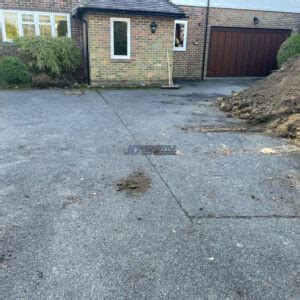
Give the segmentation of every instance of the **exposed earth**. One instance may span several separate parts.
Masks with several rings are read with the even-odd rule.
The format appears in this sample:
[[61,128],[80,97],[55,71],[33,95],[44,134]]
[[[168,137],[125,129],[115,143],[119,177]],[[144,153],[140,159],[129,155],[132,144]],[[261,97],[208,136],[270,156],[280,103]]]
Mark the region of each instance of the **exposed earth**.
[[226,112],[231,112],[235,116],[247,120],[251,124],[256,124],[260,123],[264,128],[279,136],[294,139],[296,143],[300,145],[300,56],[290,59],[287,63],[283,65],[281,69],[275,72],[268,77],[260,81],[247,90],[240,93],[233,93],[232,96],[219,99],[219,103],[222,110]]
[[121,180],[117,183],[117,190],[120,191],[127,191],[130,195],[137,196],[142,193],[143,193],[147,192],[150,187],[151,183],[151,179],[145,174],[145,172],[140,170],[135,172],[131,174],[127,177]]
[[[232,80],[209,80],[204,82],[184,84],[181,90],[162,90],[158,89],[86,91],[78,94],[61,90],[0,91],[0,294],[2,299],[82,299],[125,298],[134,299],[149,298],[194,299],[295,299],[300,297],[298,268],[300,259],[299,242],[300,230],[299,151],[285,139],[270,136],[258,131],[236,130],[250,126],[246,122],[231,118],[219,110],[215,99],[243,90],[256,80]],[[171,155],[130,155],[125,153],[130,145],[176,145],[176,152]],[[140,182],[147,184],[139,190]]]

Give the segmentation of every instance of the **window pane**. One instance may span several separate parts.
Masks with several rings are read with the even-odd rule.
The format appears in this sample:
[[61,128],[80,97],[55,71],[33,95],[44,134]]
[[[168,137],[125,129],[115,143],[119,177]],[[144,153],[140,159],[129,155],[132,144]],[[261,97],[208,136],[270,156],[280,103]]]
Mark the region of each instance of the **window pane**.
[[24,36],[34,36],[35,34],[35,25],[33,24],[23,24],[23,32]]
[[43,36],[50,36],[52,35],[51,30],[51,25],[40,25],[40,35]]
[[50,16],[42,15],[40,15],[39,18],[39,22],[42,23],[50,23]]
[[4,16],[4,21],[5,25],[6,37],[8,40],[12,40],[17,37],[18,37],[18,21],[17,14],[13,13],[6,13],[5,11]]
[[67,36],[68,34],[68,30],[67,17],[65,16],[55,16],[55,27],[57,34],[58,37]]
[[30,14],[23,14],[22,17],[22,22],[29,22],[33,23],[34,21],[34,16]]
[[185,35],[184,37],[185,31],[185,24],[184,24],[177,23],[175,29],[175,47],[182,48],[184,47],[184,43]]
[[127,50],[127,43],[128,45],[127,36],[127,32],[128,26],[126,22],[116,21],[114,23],[114,55],[126,56],[128,55]]

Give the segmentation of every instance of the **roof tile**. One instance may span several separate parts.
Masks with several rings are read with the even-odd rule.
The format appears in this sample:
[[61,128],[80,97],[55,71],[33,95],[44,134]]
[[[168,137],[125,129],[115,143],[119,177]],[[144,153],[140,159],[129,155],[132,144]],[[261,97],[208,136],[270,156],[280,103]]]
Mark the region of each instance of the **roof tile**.
[[159,15],[184,17],[185,15],[176,5],[172,3],[168,0],[88,0],[79,5],[76,10],[77,14],[81,14],[85,11],[93,11],[91,10],[100,11],[107,11],[111,12],[113,11],[117,12],[119,11],[123,13],[126,12],[132,12],[150,15]]

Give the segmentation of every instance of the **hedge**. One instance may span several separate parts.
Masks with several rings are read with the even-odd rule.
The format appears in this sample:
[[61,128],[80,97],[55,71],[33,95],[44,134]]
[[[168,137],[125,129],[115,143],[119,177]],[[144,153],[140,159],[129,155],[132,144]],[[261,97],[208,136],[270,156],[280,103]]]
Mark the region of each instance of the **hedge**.
[[20,55],[31,71],[35,73],[45,73],[54,78],[64,74],[68,74],[74,72],[81,64],[81,54],[80,50],[76,44],[72,39],[65,37],[59,37],[55,38],[47,37],[22,37],[16,39],[14,42]]

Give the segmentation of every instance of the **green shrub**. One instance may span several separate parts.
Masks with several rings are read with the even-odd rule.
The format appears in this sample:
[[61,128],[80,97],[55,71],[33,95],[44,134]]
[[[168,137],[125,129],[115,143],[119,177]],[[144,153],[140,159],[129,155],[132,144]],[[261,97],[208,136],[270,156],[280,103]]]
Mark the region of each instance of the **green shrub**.
[[31,79],[27,71],[27,68],[25,64],[19,59],[15,57],[5,57],[1,59],[0,60],[0,83],[9,84],[24,84],[29,83]]
[[81,63],[81,54],[79,49],[75,42],[71,39],[66,37],[59,37],[55,38],[45,37],[23,37],[15,40],[14,42],[21,56],[28,65],[31,70],[36,73],[45,73],[53,77],[57,77],[64,74],[68,74],[74,72]]
[[277,59],[278,65],[280,68],[284,62],[285,63],[289,58],[300,54],[300,34],[294,34],[284,42],[281,46],[277,55]]

